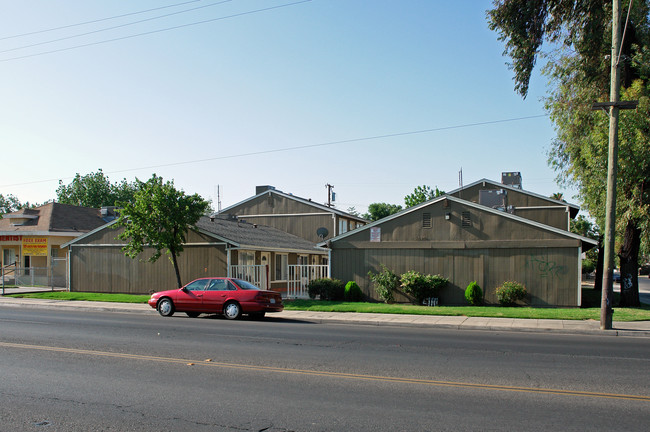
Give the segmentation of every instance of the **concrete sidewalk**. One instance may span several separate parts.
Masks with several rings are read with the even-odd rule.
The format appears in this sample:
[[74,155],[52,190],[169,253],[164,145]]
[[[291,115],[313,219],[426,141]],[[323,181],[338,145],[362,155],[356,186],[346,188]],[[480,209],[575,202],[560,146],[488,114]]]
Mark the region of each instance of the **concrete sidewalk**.
[[[384,326],[407,326],[423,328],[440,328],[476,330],[507,331],[602,335],[609,336],[630,336],[650,338],[650,321],[628,322],[614,322],[614,330],[601,331],[597,320],[568,320],[489,318],[457,316],[444,316],[356,313],[318,312],[286,310],[280,313],[267,314],[268,319],[322,323],[330,323]],[[0,308],[8,307],[38,309],[73,309],[91,311],[131,313],[157,315],[157,311],[145,304],[136,304],[101,302],[26,299],[0,297]],[[13,289],[24,293],[28,289]]]

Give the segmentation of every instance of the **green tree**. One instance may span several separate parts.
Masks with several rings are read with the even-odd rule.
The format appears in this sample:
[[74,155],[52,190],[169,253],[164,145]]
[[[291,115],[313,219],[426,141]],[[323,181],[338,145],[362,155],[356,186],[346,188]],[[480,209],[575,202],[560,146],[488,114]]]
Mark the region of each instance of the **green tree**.
[[117,237],[128,242],[123,250],[128,257],[135,258],[144,250],[145,245],[153,247],[155,251],[148,261],[155,262],[165,252],[173,264],[179,289],[182,285],[177,258],[182,251],[188,229],[195,224],[207,209],[209,204],[197,194],[187,195],[174,187],[173,181],[164,183],[162,178],[155,175],[145,183],[136,179],[136,187],[133,202],[119,203],[123,206],[116,223],[116,227],[123,227],[124,231]]
[[368,206],[368,212],[362,215],[363,218],[371,221],[375,221],[391,215],[396,213],[402,210],[402,207],[400,205],[396,205],[385,203],[373,203]]
[[100,168],[97,172],[88,174],[83,176],[77,173],[71,183],[66,186],[60,179],[59,186],[56,191],[57,195],[57,201],[64,204],[93,208],[98,208],[104,206],[115,206],[117,202],[132,202],[135,191],[135,184],[127,182],[125,178],[119,183],[112,183]]
[[[549,162],[558,174],[558,182],[578,186],[580,202],[600,226],[604,226],[605,214],[608,138],[608,118],[605,113],[590,110],[593,101],[609,101],[610,60],[604,54],[611,52],[611,3],[602,1],[557,0],[541,0],[534,2],[519,0],[497,0],[488,14],[490,28],[500,33],[499,39],[506,42],[505,54],[511,57],[516,91],[526,98],[532,71],[538,58],[543,55],[548,61],[542,71],[550,80],[551,87],[546,99],[546,107],[558,133],[549,150]],[[638,257],[642,235],[647,244],[650,197],[650,151],[647,144],[650,139],[650,89],[648,85],[650,74],[650,27],[648,23],[648,0],[639,0],[632,4],[626,37],[622,45],[621,100],[639,100],[637,111],[621,111],[619,125],[619,150],[617,194],[617,247],[623,278],[629,282],[622,285],[621,306],[638,305]],[[550,42],[555,50],[545,52],[541,49],[543,42]]]
[[439,196],[444,195],[444,191],[440,191],[437,186],[433,189],[426,185],[421,186],[417,186],[414,190],[414,192],[404,197],[406,208],[412,207],[416,205],[427,201]]
[[24,207],[18,198],[10,194],[5,197],[4,195],[0,194],[0,218],[2,214],[9,213],[16,211]]

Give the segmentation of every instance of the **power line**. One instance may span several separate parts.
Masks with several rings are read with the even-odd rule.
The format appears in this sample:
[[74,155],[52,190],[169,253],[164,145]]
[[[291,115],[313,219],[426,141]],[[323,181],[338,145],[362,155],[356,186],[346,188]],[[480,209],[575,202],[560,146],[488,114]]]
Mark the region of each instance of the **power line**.
[[[472,123],[411,131],[342,140],[273,149],[223,156],[162,164],[106,172],[106,174],[113,174],[175,166],[186,165],[205,162],[276,153],[305,149],[361,142],[374,140],[429,133],[464,128],[481,126],[540,118],[549,116],[546,114]],[[1,185],[0,187],[8,187],[19,186],[71,179],[75,177],[61,178],[44,180],[40,180],[29,182]]]
[[61,52],[92,46],[114,42],[152,34],[164,32],[192,26],[199,25],[222,20],[273,10],[293,6],[313,1],[311,0],[301,0],[295,2],[279,5],[243,12],[221,17],[204,20],[175,26],[126,36],[83,44],[70,47],[15,57],[0,60],[0,62],[6,62]]
[[17,47],[0,51],[0,53],[3,53],[20,50],[53,43],[76,38],[98,33],[116,29],[155,20],[193,11],[200,9],[216,6],[233,1],[234,0],[224,0],[219,2],[211,4],[196,7],[153,17],[105,28],[60,38]]
[[110,20],[149,12],[164,9],[201,1],[203,0],[193,0],[184,2],[140,11],[109,17],[68,25],[46,29],[24,33],[10,36],[0,37],[0,41],[3,40],[12,39],[31,35],[44,33],[90,24],[106,21]]

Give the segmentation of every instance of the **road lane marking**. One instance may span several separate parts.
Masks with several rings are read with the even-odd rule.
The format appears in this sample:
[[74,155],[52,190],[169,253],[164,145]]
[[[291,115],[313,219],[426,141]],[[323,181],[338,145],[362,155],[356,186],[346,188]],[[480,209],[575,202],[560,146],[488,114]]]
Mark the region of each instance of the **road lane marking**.
[[469,388],[502,391],[589,397],[650,402],[650,395],[634,395],[555,389],[550,389],[461,382],[444,381],[398,377],[358,374],[335,372],[297,369],[221,362],[217,362],[211,359],[205,360],[196,360],[135,354],[121,353],[58,347],[14,343],[0,342],[0,347],[35,350],[95,356],[160,362],[187,365],[270,372],[299,375],[327,377],[342,378],[359,380],[413,384],[444,387]]

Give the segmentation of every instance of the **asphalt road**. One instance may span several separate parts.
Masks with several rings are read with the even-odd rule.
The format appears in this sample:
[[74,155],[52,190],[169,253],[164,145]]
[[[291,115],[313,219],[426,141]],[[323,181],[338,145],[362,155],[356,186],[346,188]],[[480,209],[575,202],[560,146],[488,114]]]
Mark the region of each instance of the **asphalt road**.
[[264,321],[229,321],[213,317],[190,319],[180,315],[172,318],[136,314],[0,308],[0,430],[33,431],[290,431],[551,430],[607,430],[646,431],[650,422],[650,340],[643,338],[498,332],[439,329],[312,324],[271,318]]

